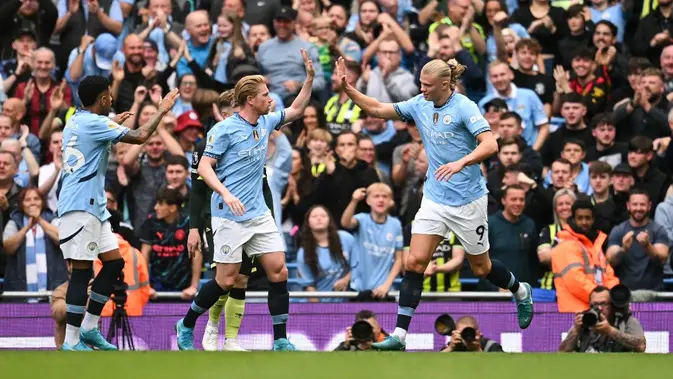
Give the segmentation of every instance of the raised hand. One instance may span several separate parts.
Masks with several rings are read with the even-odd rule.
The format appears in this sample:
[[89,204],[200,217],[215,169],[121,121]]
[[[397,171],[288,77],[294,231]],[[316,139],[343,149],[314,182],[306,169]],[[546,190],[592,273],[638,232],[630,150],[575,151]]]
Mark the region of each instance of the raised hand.
[[352,199],[358,202],[359,202],[365,199],[366,195],[366,188],[358,188],[353,192]]
[[171,91],[160,101],[159,106],[159,111],[167,112],[171,110],[174,106],[175,102],[179,97],[179,90],[176,88]]
[[636,240],[638,241],[640,245],[644,247],[650,244],[649,232],[646,230],[638,233],[637,237],[636,235]]
[[149,92],[150,98],[152,102],[153,103],[158,105],[161,101],[162,97],[162,89],[160,85],[156,84],[154,84]]
[[25,87],[24,94],[24,102],[26,102],[26,103],[30,102],[32,98],[34,93],[35,85],[34,81],[32,80],[33,79],[29,80]]
[[66,83],[64,79],[60,85],[53,90],[50,96],[50,105],[51,109],[57,110],[62,108],[64,104],[64,92]]
[[100,9],[100,4],[99,6],[98,0],[88,0],[88,6],[89,14],[96,15],[97,15]]
[[342,55],[337,60],[335,70],[336,68],[336,75],[342,86],[347,86],[345,61]]
[[136,104],[140,104],[144,101],[146,97],[148,92],[146,87],[142,86],[137,86],[134,92],[134,101]]
[[115,60],[113,62],[111,73],[114,81],[120,82],[124,80],[125,76],[124,69],[123,65],[120,65],[119,61]]
[[83,52],[93,43],[95,39],[90,35],[83,35],[81,39],[80,45],[79,47],[81,52]]
[[305,49],[301,49],[301,53],[304,63],[307,76],[307,80],[312,80],[315,76],[315,69],[312,61],[309,57],[307,52]]

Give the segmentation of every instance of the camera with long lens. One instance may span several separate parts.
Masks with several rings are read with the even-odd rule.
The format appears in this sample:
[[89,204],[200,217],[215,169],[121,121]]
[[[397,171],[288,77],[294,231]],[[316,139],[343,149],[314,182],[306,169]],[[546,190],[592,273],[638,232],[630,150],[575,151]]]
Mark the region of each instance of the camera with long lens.
[[112,294],[114,295],[113,300],[117,308],[124,309],[127,299],[127,295],[128,285],[124,280],[124,274],[122,271],[117,281],[113,286],[113,290]]
[[[434,327],[436,332],[441,335],[450,336],[456,328],[455,322],[451,316],[447,314],[442,314],[436,319]],[[456,347],[455,351],[466,351],[466,347],[465,344],[470,344],[476,340],[477,333],[475,329],[471,327],[465,327],[460,334],[462,339],[465,343]]]
[[372,342],[374,338],[373,333],[373,329],[370,323],[364,320],[359,320],[354,323],[351,327],[352,343],[357,344],[368,342]]
[[[610,300],[617,322],[618,322],[628,316],[629,312],[629,306],[631,298],[631,292],[624,284],[619,284],[610,289]],[[583,327],[588,328],[595,326],[600,319],[601,310],[596,307],[593,307],[582,314],[582,323]]]

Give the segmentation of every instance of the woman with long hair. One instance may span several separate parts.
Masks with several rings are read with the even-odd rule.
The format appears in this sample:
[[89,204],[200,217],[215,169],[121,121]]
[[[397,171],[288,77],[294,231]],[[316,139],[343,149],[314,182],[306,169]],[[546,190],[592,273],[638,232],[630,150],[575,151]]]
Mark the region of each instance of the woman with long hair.
[[301,228],[304,222],[307,211],[310,207],[318,203],[319,200],[315,191],[320,179],[312,175],[312,167],[310,159],[298,149],[294,148],[292,152],[292,168],[289,175],[288,182],[281,204],[283,208],[283,214],[285,221],[290,223],[290,229],[297,228]]
[[[568,218],[572,215],[572,207],[577,198],[576,194],[570,189],[561,189],[555,193],[552,201],[553,207],[554,224],[546,226],[541,230],[537,252],[539,261],[544,267],[551,268],[551,260],[552,248],[558,244],[558,240],[555,235],[567,225]],[[542,279],[541,288],[546,289],[553,289],[553,272],[547,270]]]
[[306,213],[305,220],[300,233],[300,247],[297,253],[297,261],[300,276],[306,291],[343,291],[348,288],[351,276],[348,260],[354,245],[354,238],[347,232],[338,230],[335,222],[326,207],[322,205],[315,205]]
[[5,291],[28,291],[33,292],[53,290],[68,279],[68,270],[59,246],[58,226],[52,224],[56,216],[47,208],[45,199],[40,195],[38,188],[24,188],[19,194],[18,201],[18,209],[12,213],[3,232],[3,243],[7,261],[3,287]]
[[303,117],[292,124],[290,128],[296,137],[295,146],[302,149],[306,147],[307,138],[309,133],[315,129],[319,128],[324,129],[326,125],[325,115],[320,104],[312,100],[304,111]]
[[379,165],[377,158],[376,151],[376,147],[371,137],[364,135],[360,135],[358,138],[358,146],[356,154],[358,159],[364,161],[371,168],[375,170],[380,181],[387,184],[392,187],[392,183],[389,174],[384,171]]

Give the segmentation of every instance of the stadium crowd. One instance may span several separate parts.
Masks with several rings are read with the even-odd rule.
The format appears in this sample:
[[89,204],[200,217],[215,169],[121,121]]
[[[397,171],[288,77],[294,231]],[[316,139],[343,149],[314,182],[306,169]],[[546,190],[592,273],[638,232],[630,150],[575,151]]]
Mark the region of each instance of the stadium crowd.
[[[347,80],[367,95],[386,103],[406,100],[420,93],[419,70],[429,59],[456,60],[467,67],[458,89],[478,104],[499,142],[499,153],[481,165],[489,191],[489,223],[490,255],[506,264],[520,281],[540,284],[536,296],[557,292],[560,303],[569,293],[587,303],[594,286],[621,283],[644,294],[665,289],[673,275],[668,252],[673,240],[673,143],[673,0],[641,1],[497,0],[294,0],[4,0],[0,6],[0,202],[3,243],[0,265],[4,291],[54,290],[69,277],[59,250],[57,204],[63,151],[62,131],[78,105],[77,84],[87,75],[110,76],[115,112],[134,113],[124,124],[134,128],[152,118],[163,95],[177,86],[181,96],[154,136],[143,146],[115,144],[105,186],[114,226],[124,258],[140,263],[125,266],[125,277],[136,289],[150,285],[143,298],[161,291],[180,291],[185,299],[195,296],[200,278],[209,275],[211,254],[190,261],[187,251],[192,156],[198,142],[222,116],[218,97],[244,75],[264,74],[278,110],[290,104],[306,78],[299,50],[305,48],[317,69],[312,100],[302,119],[271,135],[266,170],[277,223],[285,236],[294,289],[313,291],[358,291],[362,300],[385,299],[399,278],[415,212],[419,209],[428,162],[418,130],[413,123],[379,119],[361,111],[340,89],[333,65],[340,55],[347,59]],[[425,291],[494,290],[468,272],[461,243],[453,236],[442,242],[426,272]],[[582,233],[574,202],[590,201],[593,221]],[[251,290],[265,287],[263,274],[250,284]],[[451,116],[439,120],[435,113],[433,123],[451,123]]]

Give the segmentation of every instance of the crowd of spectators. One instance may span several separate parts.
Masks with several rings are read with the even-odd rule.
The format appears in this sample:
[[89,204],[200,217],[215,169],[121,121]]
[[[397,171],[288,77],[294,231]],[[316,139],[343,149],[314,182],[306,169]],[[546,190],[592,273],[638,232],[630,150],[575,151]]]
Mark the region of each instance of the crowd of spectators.
[[[211,257],[191,262],[186,252],[192,153],[209,128],[221,119],[216,98],[245,75],[264,74],[277,110],[292,102],[306,76],[299,49],[306,49],[316,68],[312,101],[301,119],[271,136],[267,168],[275,203],[277,224],[286,237],[288,262],[297,265],[296,285],[309,291],[356,290],[366,299],[386,297],[400,274],[411,223],[420,205],[428,162],[416,124],[368,116],[346,96],[333,72],[337,57],[346,57],[347,81],[368,95],[384,102],[404,101],[420,93],[419,71],[429,59],[455,60],[468,67],[457,89],[477,103],[499,141],[499,153],[481,165],[489,191],[489,231],[491,255],[504,262],[519,280],[537,284],[541,290],[554,290],[553,253],[578,199],[589,199],[595,208],[595,226],[607,236],[597,246],[619,280],[634,290],[661,291],[672,274],[668,250],[673,240],[673,143],[673,0],[653,2],[593,0],[586,2],[563,0],[293,0],[3,0],[0,5],[0,203],[3,246],[0,261],[4,290],[52,290],[67,278],[67,267],[59,258],[56,210],[63,149],[62,130],[79,104],[77,85],[87,74],[110,77],[115,112],[132,111],[133,117],[125,123],[133,128],[151,119],[163,94],[177,86],[181,96],[156,133],[144,146],[114,145],[105,186],[115,229],[148,263],[150,298],[156,291],[182,291],[184,298],[193,296]],[[426,291],[493,290],[487,283],[471,284],[460,242],[453,236],[442,242],[426,272]]]

